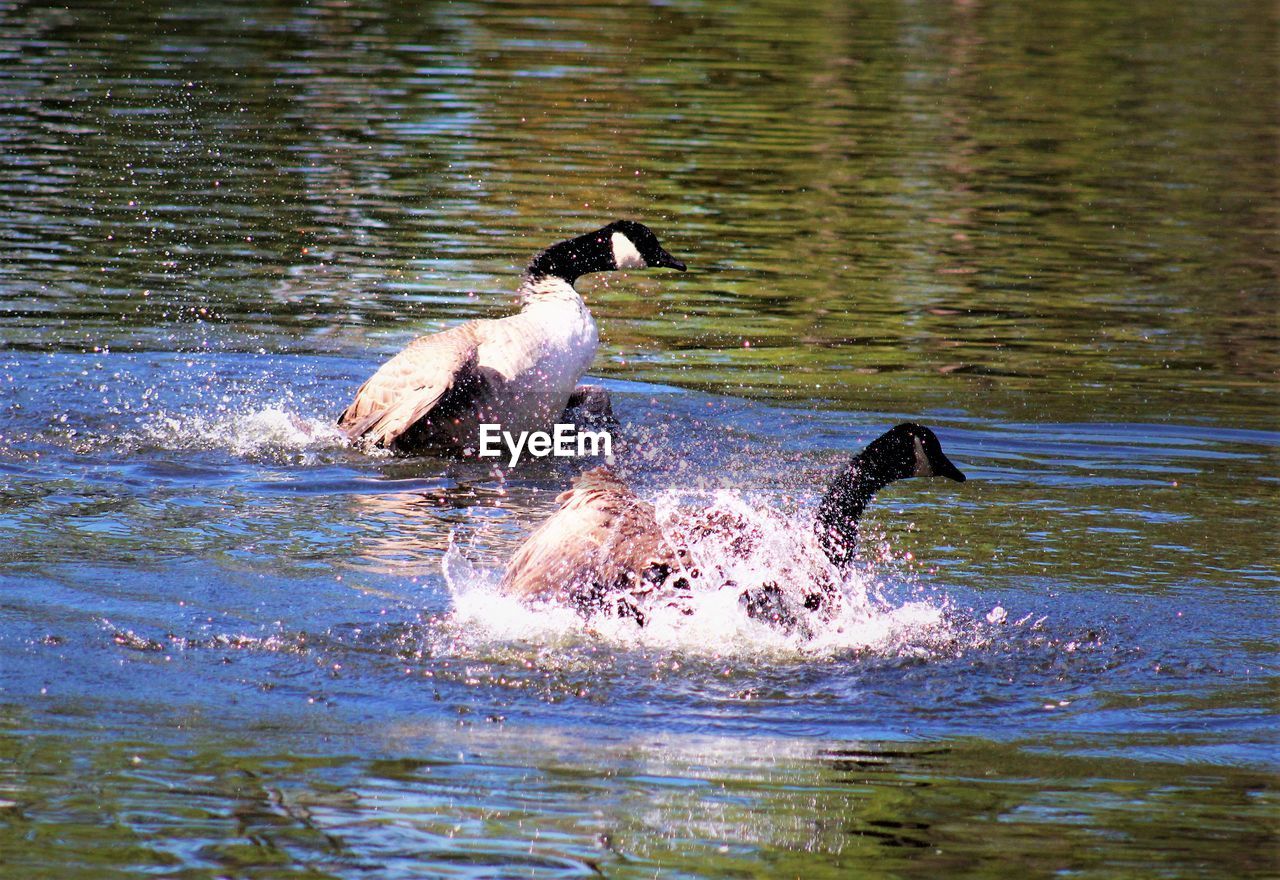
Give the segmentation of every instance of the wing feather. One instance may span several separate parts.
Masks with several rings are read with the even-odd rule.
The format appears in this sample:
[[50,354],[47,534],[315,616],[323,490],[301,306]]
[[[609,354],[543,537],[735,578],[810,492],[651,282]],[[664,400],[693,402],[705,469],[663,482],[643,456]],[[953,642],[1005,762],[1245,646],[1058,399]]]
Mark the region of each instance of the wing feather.
[[586,472],[575,480],[572,488],[558,497],[562,507],[528,537],[513,557],[500,584],[502,590],[521,599],[549,599],[585,607],[609,590],[640,586],[646,572],[665,565],[669,568],[675,563],[655,518],[652,506],[640,500],[623,482],[603,466]]
[[353,401],[339,417],[338,426],[353,441],[372,446],[388,446],[434,409],[445,395],[477,371],[479,341],[475,322],[470,322],[416,340],[387,362],[359,388]]

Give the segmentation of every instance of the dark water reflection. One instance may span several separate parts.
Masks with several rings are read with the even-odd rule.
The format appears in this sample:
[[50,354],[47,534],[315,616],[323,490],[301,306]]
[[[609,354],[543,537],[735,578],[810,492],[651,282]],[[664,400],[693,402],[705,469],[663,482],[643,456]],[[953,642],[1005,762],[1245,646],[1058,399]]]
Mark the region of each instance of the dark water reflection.
[[[17,746],[18,727],[0,737],[6,757],[20,750],[35,782],[0,833],[7,844],[26,832],[58,840],[67,877],[106,876],[121,863],[189,876],[348,876],[375,870],[381,877],[421,876],[413,866],[430,865],[432,877],[722,875],[844,877],[851,872],[913,876],[960,873],[1006,877],[1009,868],[1039,874],[1050,872],[1176,874],[1192,858],[1202,874],[1261,877],[1270,867],[1268,776],[1224,767],[1190,779],[1178,765],[1053,757],[957,742],[944,747],[853,743],[830,746],[700,738],[600,744],[612,772],[582,763],[577,742],[552,730],[517,742],[487,730],[429,729],[408,722],[388,740],[359,737],[355,748],[370,757],[310,758],[263,751],[256,737],[174,746],[126,739],[105,744],[60,737],[43,737],[34,749]],[[11,869],[41,869],[22,845]],[[1243,835],[1221,818],[1228,814],[1256,829]],[[67,766],[74,765],[77,785],[67,786]],[[988,860],[992,851],[1003,853],[998,871]],[[306,744],[306,730],[287,731]],[[106,803],[89,792],[113,792]]]
[[[1030,875],[1263,877],[1276,873],[1275,738],[1278,239],[1276,11],[1273,4],[951,3],[576,5],[560,9],[509,2],[0,4],[0,876],[849,876]],[[621,466],[648,497],[729,486],[769,507],[803,513],[834,464],[888,423],[910,417],[934,424],[970,483],[897,486],[869,512],[868,532],[886,551],[873,575],[886,606],[918,604],[939,618],[879,647],[807,655],[618,644],[587,636],[483,638],[456,617],[440,564],[452,534],[478,566],[494,567],[546,512],[578,463],[537,464],[503,475],[465,464],[370,459],[338,446],[327,427],[360,379],[410,336],[463,318],[506,313],[517,271],[537,248],[619,215],[646,219],[691,272],[583,280],[604,341],[593,371],[611,384],[626,424]]]
[[1199,413],[1207,401],[1256,426],[1276,367],[1276,231],[1274,10],[1262,3],[1193,11],[1081,5],[1053,13],[965,4],[933,8],[835,5],[797,16],[789,4],[640,9],[580,5],[551,20],[527,6],[494,4],[173,7],[143,3],[76,11],[30,8],[8,20],[5,89],[17,106],[4,123],[7,342],[40,348],[218,346],[363,352],[436,320],[506,310],[511,271],[545,242],[613,215],[641,215],[663,230],[698,272],[678,284],[649,280],[591,292],[607,341],[599,369],[610,375],[894,409],[906,401],[982,401],[1016,412],[1027,393],[1055,395],[1054,406],[1087,415]]

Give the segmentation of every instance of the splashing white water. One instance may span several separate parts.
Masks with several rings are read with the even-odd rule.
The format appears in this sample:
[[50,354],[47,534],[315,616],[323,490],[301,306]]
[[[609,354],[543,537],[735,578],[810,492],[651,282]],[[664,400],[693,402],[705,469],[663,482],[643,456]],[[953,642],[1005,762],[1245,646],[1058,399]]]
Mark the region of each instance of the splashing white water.
[[[896,603],[883,599],[886,584],[876,578],[877,569],[894,569],[896,562],[888,557],[840,576],[818,548],[806,515],[784,513],[753,504],[731,492],[720,492],[694,515],[677,505],[674,494],[664,495],[654,507],[666,538],[690,551],[689,569],[699,572],[692,586],[675,601],[644,606],[645,623],[604,611],[584,617],[569,607],[552,603],[524,603],[499,592],[499,571],[478,569],[452,540],[442,568],[455,605],[447,623],[466,641],[496,643],[523,641],[554,644],[594,637],[619,647],[642,647],[704,655],[785,655],[828,656],[856,653],[919,658],[956,650],[962,637],[949,618],[945,601],[910,600]],[[796,627],[783,628],[749,615],[740,598],[744,587],[774,584],[783,602],[803,610],[804,597],[822,591],[827,598],[821,612],[807,612]]]
[[220,404],[211,412],[188,411],[174,412],[163,410],[151,413],[138,429],[136,439],[141,444],[170,449],[224,450],[240,457],[302,458],[304,463],[318,451],[345,445],[345,439],[332,419],[302,416],[290,410],[286,404],[276,403],[265,405],[255,403],[242,406]]

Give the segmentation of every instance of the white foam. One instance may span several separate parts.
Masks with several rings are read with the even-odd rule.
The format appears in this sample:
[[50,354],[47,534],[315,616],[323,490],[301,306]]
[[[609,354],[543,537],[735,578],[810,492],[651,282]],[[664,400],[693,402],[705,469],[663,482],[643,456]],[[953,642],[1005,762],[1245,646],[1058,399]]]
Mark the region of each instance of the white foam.
[[450,621],[469,631],[482,632],[485,638],[497,641],[509,641],[533,638],[541,640],[550,639],[572,628],[573,621],[581,619],[571,609],[547,604],[528,606],[498,590],[499,573],[476,568],[460,550],[450,535],[450,543],[442,564],[445,577],[454,594],[454,608]]
[[242,457],[269,456],[267,457],[292,456],[345,445],[345,439],[332,419],[298,415],[279,402],[265,405],[255,403],[242,406],[220,404],[211,412],[162,410],[151,413],[141,424],[135,439],[142,444],[171,449],[220,449]]
[[[598,639],[622,648],[641,647],[704,655],[778,655],[830,656],[863,652],[887,656],[928,656],[938,651],[954,652],[961,637],[949,620],[945,603],[915,599],[895,604],[882,598],[886,585],[876,578],[880,569],[893,579],[910,579],[892,560],[880,560],[841,579],[815,543],[807,514],[779,512],[729,492],[718,492],[703,508],[737,518],[754,539],[748,543],[735,539],[744,529],[721,534],[700,534],[695,541],[680,531],[688,525],[673,494],[664,495],[656,505],[659,521],[668,537],[686,546],[700,575],[689,595],[676,605],[646,606],[644,627],[632,619],[602,612],[585,618],[563,605],[527,605],[498,593],[499,571],[476,568],[452,541],[442,567],[455,607],[444,623],[471,643],[525,641],[560,644],[568,640]],[[802,605],[803,596],[830,582],[838,585],[826,614],[805,616],[803,625],[788,631],[749,616],[738,600],[742,586],[775,583],[789,601]]]

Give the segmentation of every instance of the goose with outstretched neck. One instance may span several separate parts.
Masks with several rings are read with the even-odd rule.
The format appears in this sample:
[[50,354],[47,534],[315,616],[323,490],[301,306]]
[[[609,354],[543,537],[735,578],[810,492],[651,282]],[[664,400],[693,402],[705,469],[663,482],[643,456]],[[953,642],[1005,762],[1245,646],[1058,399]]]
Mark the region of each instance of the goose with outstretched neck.
[[663,267],[684,271],[686,265],[668,254],[651,229],[636,221],[620,220],[584,235],[561,242],[535,255],[524,274],[518,292],[523,307],[517,314],[497,319],[474,320],[415,340],[383,365],[358,390],[353,401],[340,415],[337,425],[352,442],[363,448],[380,447],[403,453],[473,454],[479,449],[480,424],[495,424],[512,433],[549,430],[568,404],[579,401],[607,412],[607,401],[601,402],[602,389],[576,385],[595,357],[599,339],[596,323],[573,284],[585,274],[615,270]]
[[[705,583],[707,576],[692,565],[688,545],[712,534],[734,553],[750,554],[756,537],[742,518],[720,511],[678,512],[668,535],[658,524],[653,506],[641,500],[607,467],[598,467],[579,476],[571,488],[556,498],[561,507],[517,549],[501,581],[500,590],[525,601],[549,601],[567,605],[587,616],[609,610],[632,617],[643,626],[656,604],[677,604],[699,590],[739,589],[739,601],[750,616],[790,629],[806,614],[823,612],[836,585],[831,583],[790,600],[778,584]],[[927,427],[905,422],[884,433],[842,467],[828,485],[813,524],[819,548],[838,571],[849,567],[856,555],[859,519],[873,496],[894,481],[914,477],[941,476],[962,483],[966,476],[946,457],[935,434]]]
[[876,493],[894,481],[914,477],[942,476],[960,483],[967,479],[942,451],[940,442],[932,430],[913,423],[904,423],[881,435],[847,463],[830,482],[819,506],[815,522],[815,531],[820,545],[828,559],[838,567],[845,567],[853,560],[858,540],[858,523],[867,505]]

